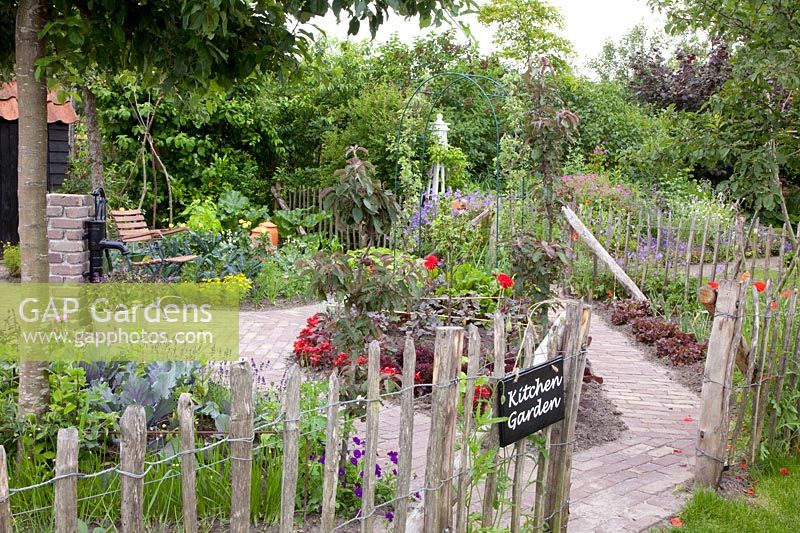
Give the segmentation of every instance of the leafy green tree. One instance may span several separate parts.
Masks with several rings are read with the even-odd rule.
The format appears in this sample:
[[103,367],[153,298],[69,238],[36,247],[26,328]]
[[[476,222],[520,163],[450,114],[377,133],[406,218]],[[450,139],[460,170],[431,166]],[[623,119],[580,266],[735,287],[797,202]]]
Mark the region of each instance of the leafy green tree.
[[538,56],[547,56],[553,62],[562,66],[566,64],[566,59],[573,54],[572,42],[556,33],[564,28],[563,17],[558,9],[541,0],[493,0],[480,9],[478,16],[480,22],[496,26],[495,42],[500,50],[500,55],[506,58],[521,61],[526,64]]
[[701,137],[695,145],[695,157],[732,168],[726,188],[736,197],[744,197],[755,210],[779,215],[786,221],[792,219],[784,193],[785,187],[797,187],[800,170],[800,136],[797,131],[800,113],[795,101],[800,87],[800,49],[797,45],[797,37],[800,33],[800,11],[796,0],[744,0],[737,2],[721,2],[713,0],[652,0],[651,4],[667,12],[670,33],[681,33],[688,30],[701,30],[729,44],[732,50],[730,78],[708,104],[707,113],[701,116]]

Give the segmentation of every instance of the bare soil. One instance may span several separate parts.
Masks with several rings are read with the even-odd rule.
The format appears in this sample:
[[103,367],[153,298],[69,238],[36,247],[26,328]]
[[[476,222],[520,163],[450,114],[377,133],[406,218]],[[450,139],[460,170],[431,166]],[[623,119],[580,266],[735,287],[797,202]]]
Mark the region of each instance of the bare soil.
[[623,431],[628,429],[621,417],[621,413],[608,397],[602,385],[595,382],[583,383],[576,424],[576,451],[584,450],[613,441],[618,439]]
[[[632,325],[612,326],[625,334],[629,341],[633,344],[645,354],[647,358],[655,362],[667,370],[669,376],[672,380],[685,386],[685,387],[699,395],[701,391],[703,378],[704,366],[704,361],[700,361],[692,365],[682,366],[674,366],[665,358],[658,357],[654,346],[645,344],[638,341],[632,331]],[[605,320],[610,323],[611,309],[605,306],[595,307]]]

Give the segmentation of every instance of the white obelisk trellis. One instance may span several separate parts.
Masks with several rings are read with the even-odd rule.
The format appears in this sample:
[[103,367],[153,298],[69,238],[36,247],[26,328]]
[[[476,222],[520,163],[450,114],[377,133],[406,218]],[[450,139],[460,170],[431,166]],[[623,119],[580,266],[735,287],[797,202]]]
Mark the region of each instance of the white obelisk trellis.
[[[433,196],[444,193],[446,189],[445,178],[446,168],[440,163],[434,163],[431,172],[431,182],[429,190],[430,195]],[[437,139],[439,144],[444,147],[448,147],[448,138],[447,133],[449,129],[448,123],[444,122],[442,114],[437,114],[436,120],[432,125],[431,134]]]

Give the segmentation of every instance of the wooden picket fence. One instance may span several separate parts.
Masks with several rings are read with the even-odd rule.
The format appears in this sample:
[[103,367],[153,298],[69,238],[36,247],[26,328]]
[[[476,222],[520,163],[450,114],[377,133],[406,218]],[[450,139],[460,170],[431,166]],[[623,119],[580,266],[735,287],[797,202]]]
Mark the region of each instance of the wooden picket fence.
[[[493,319],[494,347],[485,358],[478,327],[441,327],[436,330],[433,384],[415,384],[415,347],[410,335],[406,340],[401,390],[390,394],[380,394],[380,346],[374,341],[368,348],[368,390],[366,398],[366,449],[361,513],[350,519],[336,516],[337,460],[325,462],[320,530],[329,532],[358,526],[362,532],[376,531],[377,514],[394,509],[394,531],[413,531],[412,522],[421,516],[422,531],[468,531],[477,512],[482,528],[506,524],[511,531],[565,531],[569,516],[570,472],[577,414],[586,355],[586,343],[591,313],[588,305],[570,301],[538,347],[534,346],[534,326],[528,323],[516,363],[520,369],[531,365],[535,357],[564,357],[566,418],[542,431],[543,449],[528,449],[526,438],[514,444],[512,453],[499,447],[498,425],[476,429],[474,419],[473,390],[478,379],[487,379],[480,370],[493,362],[495,372],[488,378],[495,382],[505,376],[506,340],[506,318],[498,312]],[[143,494],[146,475],[154,465],[180,460],[183,529],[188,532],[198,531],[196,489],[197,455],[217,446],[229,446],[231,497],[230,530],[236,533],[251,531],[250,495],[253,472],[254,435],[268,426],[282,431],[283,439],[280,532],[293,532],[299,464],[299,422],[305,413],[300,410],[301,371],[296,365],[288,369],[281,418],[254,428],[254,384],[252,366],[242,361],[230,367],[231,410],[229,434],[223,439],[198,445],[191,395],[182,393],[177,407],[180,453],[156,461],[146,462],[147,436],[143,406],[129,406],[120,419],[120,464],[100,472],[88,474],[78,472],[78,431],[73,427],[58,431],[54,477],[37,485],[9,489],[5,452],[0,446],[0,533],[10,533],[17,515],[27,512],[14,507],[14,495],[29,490],[54,490],[54,519],[56,532],[73,532],[78,529],[77,480],[116,472],[120,477],[121,530],[126,533],[145,531]],[[375,501],[375,470],[382,400],[399,397],[401,412],[396,496],[384,504]],[[412,510],[412,451],[416,444],[414,391],[420,387],[431,388],[431,420],[421,506]],[[339,457],[342,435],[339,413],[348,402],[341,402],[339,378],[335,372],[329,376],[328,401],[323,408],[328,418],[324,437],[326,457]],[[472,437],[482,438],[482,453],[491,453],[494,467],[485,479],[474,480],[468,441]],[[506,500],[497,478],[503,472],[509,475],[511,488],[510,509],[506,513],[498,502]],[[526,491],[526,461],[535,462],[534,492]],[[467,372],[461,370],[466,336]],[[467,509],[466,501],[477,501],[479,505]]]
[[[641,288],[646,279],[657,271],[663,276],[663,288],[672,280],[682,280],[684,301],[693,298],[692,281],[696,281],[695,286],[720,279],[732,279],[745,270],[754,275],[759,268],[759,279],[779,280],[785,268],[785,255],[792,249],[793,234],[791,226],[787,225],[779,229],[763,225],[757,220],[746,220],[738,215],[727,220],[713,215],[694,214],[689,217],[662,210],[650,204],[643,204],[631,209],[618,209],[580,204],[577,209],[578,216],[616,261]],[[572,244],[577,258],[592,253]],[[594,264],[594,279],[596,283],[602,264],[598,266],[595,257],[590,255]]]
[[758,461],[763,445],[772,450],[791,451],[800,446],[800,429],[789,424],[780,424],[781,413],[800,413],[800,394],[798,389],[800,373],[800,321],[797,317],[798,289],[784,291],[767,286],[760,295],[755,286],[745,281],[720,281],[703,382],[695,478],[701,485],[716,487],[724,468],[740,460],[750,464]]

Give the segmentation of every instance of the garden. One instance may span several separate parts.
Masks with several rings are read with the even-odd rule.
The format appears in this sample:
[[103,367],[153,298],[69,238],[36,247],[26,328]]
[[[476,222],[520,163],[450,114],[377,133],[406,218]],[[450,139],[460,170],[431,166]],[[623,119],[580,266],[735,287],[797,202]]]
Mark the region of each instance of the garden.
[[[264,530],[393,529],[427,510],[430,501],[457,494],[465,501],[456,512],[456,531],[552,530],[568,523],[571,450],[598,449],[626,434],[626,422],[592,357],[603,350],[577,325],[570,345],[573,305],[592,305],[592,326],[603,323],[702,402],[718,382],[707,360],[725,352],[725,407],[719,456],[698,444],[698,452],[721,463],[715,480],[696,490],[687,506],[647,525],[685,530],[724,530],[742,524],[771,531],[795,530],[799,518],[791,505],[800,447],[800,321],[795,320],[800,279],[800,198],[796,58],[788,50],[800,17],[778,1],[773,12],[747,1],[741,9],[667,0],[652,2],[666,13],[669,34],[638,27],[604,47],[587,76],[573,64],[572,45],[557,33],[563,21],[557,9],[537,0],[493,0],[478,7],[480,22],[497,26],[495,51],[488,55],[453,30],[415,39],[374,42],[278,34],[246,20],[267,14],[286,32],[289,19],[305,22],[319,14],[279,7],[172,6],[185,20],[161,34],[104,28],[101,14],[59,7],[40,33],[53,54],[39,59],[40,76],[60,85],[78,112],[66,178],[56,193],[86,195],[102,187],[109,202],[108,237],[124,241],[130,257],[113,251],[102,256],[104,274],[90,287],[208,286],[234,296],[242,320],[309,308],[285,353],[260,353],[245,364],[253,388],[247,478],[235,453],[242,437],[233,362],[167,361],[42,362],[20,360],[17,323],[0,316],[0,443],[7,458],[0,467],[0,533],[6,513],[15,531],[52,530],[63,428],[77,428],[76,529],[98,533],[127,527],[124,500],[130,478],[140,481],[141,518],[148,530],[171,530],[186,522],[186,427],[178,415],[188,400],[198,529],[236,529],[236,498],[246,494],[246,522]],[[564,431],[544,429],[505,449],[496,442],[501,378],[560,355],[575,378]],[[47,281],[31,250],[54,237],[34,233],[21,188],[19,242],[1,243],[0,283]],[[145,408],[141,474],[121,473],[127,442],[120,418],[134,405]],[[445,431],[443,443],[407,445],[402,426],[378,443],[378,412],[382,423],[410,412],[417,430]],[[373,35],[390,8],[344,2],[354,32],[366,20]],[[153,59],[118,60],[90,45],[106,34]],[[457,17],[463,3],[441,1],[432,7],[400,1],[398,13]],[[447,451],[460,457],[429,480],[430,457]],[[130,235],[130,220],[123,209],[142,212],[147,236]],[[259,44],[257,54],[230,35],[234,26]],[[176,64],[159,51],[177,45],[190,59]],[[289,367],[278,384],[267,383],[276,360]],[[461,340],[445,346],[442,328],[461,328]],[[719,348],[726,319],[732,319],[726,349]],[[130,12],[154,17],[149,7],[129,5]],[[202,47],[185,36],[200,32]],[[248,479],[242,494],[234,479]]]

